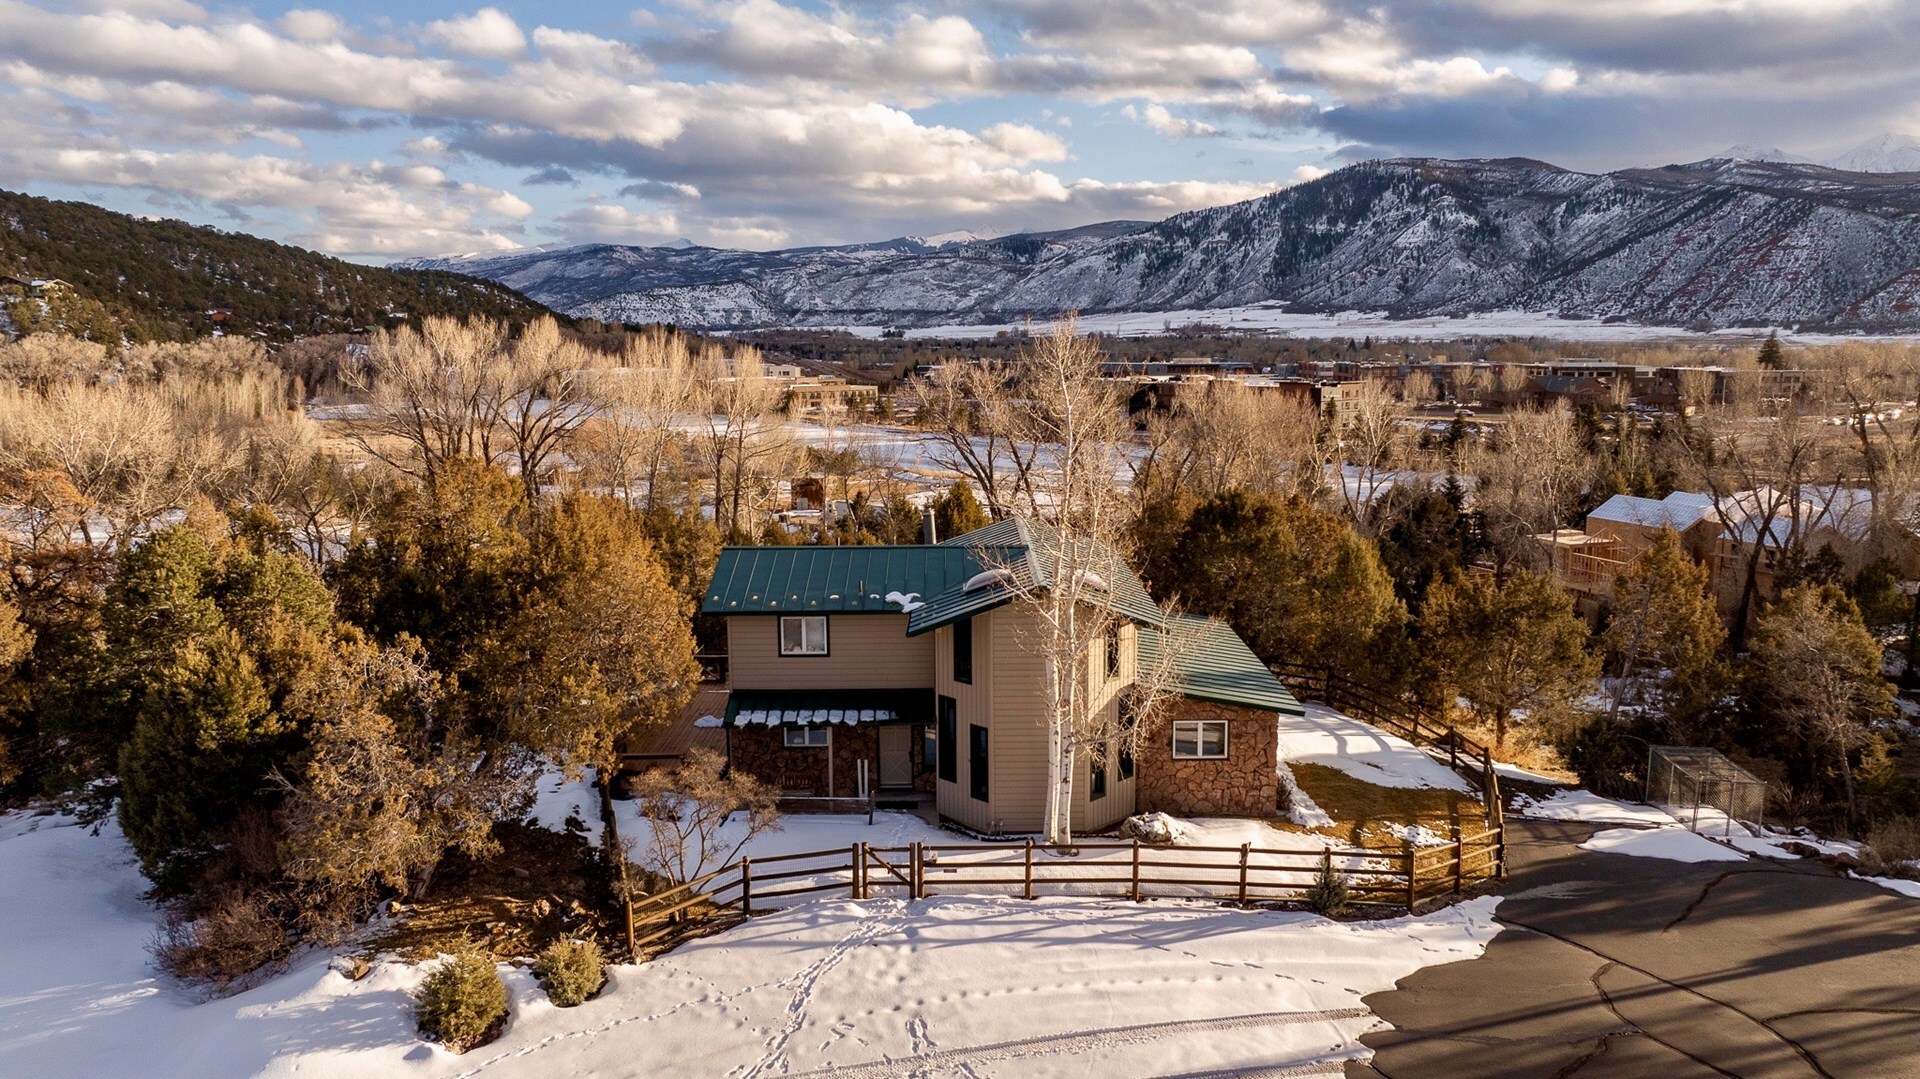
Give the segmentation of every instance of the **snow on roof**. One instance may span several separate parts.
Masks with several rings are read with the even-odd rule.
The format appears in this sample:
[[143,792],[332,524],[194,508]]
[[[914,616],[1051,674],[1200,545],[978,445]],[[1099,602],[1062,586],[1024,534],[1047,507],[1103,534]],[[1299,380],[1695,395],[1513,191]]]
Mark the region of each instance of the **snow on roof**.
[[1659,500],[1622,494],[1615,495],[1587,515],[1588,519],[1683,531],[1704,519],[1714,511],[1712,496],[1702,493],[1674,492]]

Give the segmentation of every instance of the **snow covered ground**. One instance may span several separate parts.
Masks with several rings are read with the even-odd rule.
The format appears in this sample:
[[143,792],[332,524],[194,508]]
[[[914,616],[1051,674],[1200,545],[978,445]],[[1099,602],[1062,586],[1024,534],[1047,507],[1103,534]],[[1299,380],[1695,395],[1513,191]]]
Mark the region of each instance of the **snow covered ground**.
[[[1359,1001],[1426,965],[1473,958],[1496,932],[1491,896],[1416,918],[1341,924],[1307,914],[1236,910],[1203,903],[971,897],[815,901],[759,918],[641,966],[617,966],[602,994],[577,1009],[553,1009],[524,970],[505,968],[514,1008],[502,1039],[460,1058],[422,1042],[413,1030],[411,994],[425,973],[420,967],[384,959],[361,981],[348,980],[318,954],[248,992],[206,1003],[152,971],[144,947],[157,924],[129,850],[110,823],[96,837],[62,817],[0,816],[0,1071],[9,1076],[365,1076],[728,1075],[1147,1075],[1259,1067],[1338,1072],[1338,1061],[1368,1054],[1355,1038],[1380,1024]],[[809,842],[804,821],[787,840]],[[903,835],[904,821],[875,828]]]
[[1461,776],[1408,741],[1318,703],[1307,702],[1304,717],[1280,716],[1280,759],[1290,763],[1312,763],[1334,768],[1352,777],[1377,786],[1399,788],[1434,788],[1469,793],[1473,790]]
[[1647,829],[1627,828],[1610,829],[1598,832],[1579,846],[1585,850],[1642,857],[1652,857],[1684,862],[1745,861],[1748,856],[1704,837],[1677,827]]
[[1538,819],[1559,820],[1587,823],[1610,823],[1652,826],[1672,826],[1678,823],[1670,814],[1651,806],[1632,804],[1603,798],[1583,789],[1559,791],[1545,801],[1522,796],[1514,800],[1512,811],[1514,815]]

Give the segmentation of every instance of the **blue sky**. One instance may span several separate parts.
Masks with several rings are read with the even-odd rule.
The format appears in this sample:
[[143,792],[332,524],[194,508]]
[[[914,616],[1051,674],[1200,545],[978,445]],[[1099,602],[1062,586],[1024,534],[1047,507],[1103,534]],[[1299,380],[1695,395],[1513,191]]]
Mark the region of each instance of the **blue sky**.
[[1588,171],[1694,160],[1739,143],[1828,157],[1880,132],[1920,130],[1920,78],[1906,52],[1920,36],[1920,4],[1907,0],[937,0],[916,4],[790,0],[666,0],[654,3],[197,3],[190,0],[0,0],[0,186],[251,232],[363,261],[574,242],[664,243],[678,239],[747,248],[864,241],[958,229],[1025,230],[1167,214],[1256,196],[1364,157],[1529,155]]

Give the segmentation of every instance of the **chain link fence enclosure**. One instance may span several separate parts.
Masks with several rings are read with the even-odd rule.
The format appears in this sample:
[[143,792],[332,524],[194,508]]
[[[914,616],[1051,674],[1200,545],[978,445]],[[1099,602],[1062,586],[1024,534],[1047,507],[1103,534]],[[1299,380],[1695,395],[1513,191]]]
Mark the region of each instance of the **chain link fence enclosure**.
[[1652,746],[1650,751],[1645,802],[1663,808],[1691,830],[1717,832],[1730,837],[1734,828],[1743,824],[1761,825],[1766,801],[1766,784],[1718,751],[1706,747]]

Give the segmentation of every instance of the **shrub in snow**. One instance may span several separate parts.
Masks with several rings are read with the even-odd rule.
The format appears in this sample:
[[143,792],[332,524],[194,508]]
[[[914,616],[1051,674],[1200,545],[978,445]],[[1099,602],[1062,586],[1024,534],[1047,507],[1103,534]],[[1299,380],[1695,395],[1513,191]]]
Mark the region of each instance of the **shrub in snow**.
[[[642,802],[642,812],[650,826],[629,852],[629,858],[656,868],[682,883],[731,862],[754,836],[779,827],[778,791],[745,772],[727,772],[725,758],[709,749],[693,748],[674,767],[647,771],[632,781],[631,790]],[[727,829],[737,812],[741,827]]]
[[551,1001],[558,1007],[574,1007],[590,997],[605,983],[605,960],[600,947],[591,940],[562,940],[552,943],[538,956],[535,969]]
[[471,942],[443,962],[425,980],[419,993],[418,1020],[420,1031],[438,1039],[453,1052],[462,1053],[489,1040],[498,1032],[507,1014],[507,991],[490,954]]
[[1334,915],[1346,909],[1350,901],[1349,887],[1344,876],[1333,869],[1330,859],[1324,859],[1316,882],[1308,888],[1305,898],[1314,911],[1323,915]]
[[148,949],[161,969],[175,977],[221,991],[240,988],[255,975],[275,967],[291,952],[291,941],[285,926],[273,915],[264,899],[235,892],[220,900],[203,916],[192,920],[176,909],[169,917]]
[[1920,873],[1920,817],[1890,817],[1877,823],[1869,830],[1863,855],[1870,871],[1884,875],[1894,875],[1905,866],[1908,873]]

